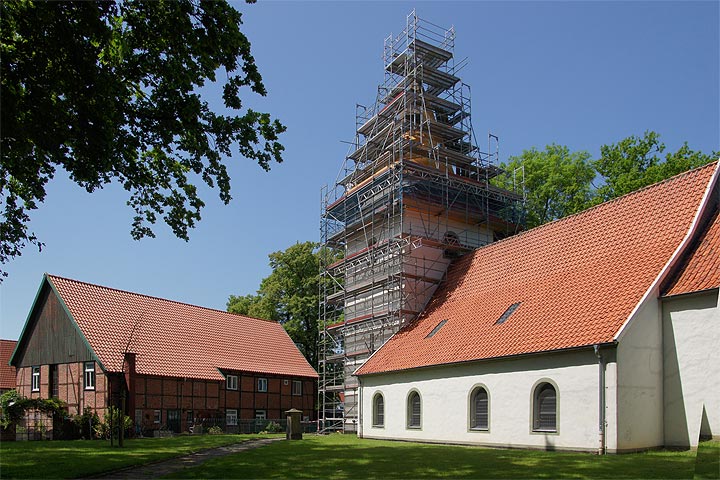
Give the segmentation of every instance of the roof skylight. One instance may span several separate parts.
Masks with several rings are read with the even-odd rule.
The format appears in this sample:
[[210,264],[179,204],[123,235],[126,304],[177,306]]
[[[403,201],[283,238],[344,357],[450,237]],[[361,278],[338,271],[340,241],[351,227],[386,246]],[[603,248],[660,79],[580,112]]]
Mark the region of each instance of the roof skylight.
[[499,318],[495,323],[496,324],[501,324],[505,322],[515,310],[519,307],[522,302],[518,302],[509,306],[506,310]]
[[445,320],[440,321],[434,328],[425,338],[430,338],[434,336],[442,327],[447,321],[447,319],[443,319]]

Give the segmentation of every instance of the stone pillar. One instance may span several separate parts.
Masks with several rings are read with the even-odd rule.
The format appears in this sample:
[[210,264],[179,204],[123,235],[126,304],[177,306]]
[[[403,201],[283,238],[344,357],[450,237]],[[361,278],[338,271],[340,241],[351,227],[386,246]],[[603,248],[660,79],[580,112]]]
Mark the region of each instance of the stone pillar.
[[293,408],[285,412],[287,420],[286,439],[291,440],[298,440],[302,439],[302,430],[301,419],[302,411]]

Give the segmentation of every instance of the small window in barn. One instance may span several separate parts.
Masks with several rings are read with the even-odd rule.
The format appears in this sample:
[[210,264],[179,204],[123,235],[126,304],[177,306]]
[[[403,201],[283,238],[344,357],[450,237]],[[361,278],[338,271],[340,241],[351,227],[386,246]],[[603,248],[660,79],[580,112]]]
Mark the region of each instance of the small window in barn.
[[558,405],[556,388],[550,383],[546,382],[542,382],[534,389],[533,400],[533,431],[542,432],[557,432]]
[[407,429],[421,429],[421,399],[419,394],[417,391],[413,391],[408,395],[407,406]]
[[372,417],[373,423],[373,427],[384,427],[384,398],[382,394],[377,392],[373,398],[373,413]]
[[257,381],[257,391],[260,392],[267,392],[268,388],[268,382],[267,378],[258,378]]
[[95,362],[84,362],[84,390],[95,390]]
[[258,420],[263,420],[267,419],[267,411],[263,409],[264,410],[255,410],[255,419]]
[[186,422],[189,423],[194,423],[194,415],[192,410],[188,410],[186,413]]
[[237,390],[238,388],[238,377],[235,375],[227,375],[226,380],[226,389],[229,390]]
[[489,398],[487,390],[482,386],[478,386],[472,391],[470,406],[470,429],[476,431],[487,431],[489,428]]
[[443,319],[445,320],[440,321],[433,329],[425,338],[431,338],[447,323],[447,319]]
[[236,426],[238,423],[237,410],[235,409],[227,409],[226,412],[226,425],[229,426]]
[[506,310],[498,319],[495,323],[496,324],[501,324],[505,322],[516,309],[520,306],[521,302],[517,302],[509,306]]
[[153,423],[156,424],[160,424],[162,421],[162,417],[161,410],[154,410],[154,414]]
[[302,395],[302,382],[299,380],[293,380],[292,383],[292,395]]
[[32,369],[31,385],[31,389],[33,392],[41,390],[40,389],[40,367],[38,366],[33,366]]

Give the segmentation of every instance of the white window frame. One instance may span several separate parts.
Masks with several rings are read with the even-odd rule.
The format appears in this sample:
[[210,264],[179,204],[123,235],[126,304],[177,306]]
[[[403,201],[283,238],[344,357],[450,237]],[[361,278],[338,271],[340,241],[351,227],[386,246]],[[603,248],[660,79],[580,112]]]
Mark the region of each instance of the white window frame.
[[292,395],[297,396],[301,396],[302,394],[302,381],[300,380],[293,380],[292,383]]
[[[485,385],[481,384],[475,386],[471,391],[469,405],[469,430],[472,431],[488,432],[490,424],[490,398],[488,389]],[[478,413],[482,413],[482,410],[478,411],[477,397],[482,393],[483,391],[485,395],[485,411],[486,421],[485,425],[481,425],[478,419]]]
[[236,375],[227,375],[226,378],[226,390],[238,390],[238,376]]
[[31,366],[31,391],[36,392],[40,391],[40,366]]
[[96,381],[95,368],[95,362],[84,362],[84,390],[95,390],[96,384],[95,379]]
[[226,409],[226,426],[237,426],[238,422],[237,409]]
[[268,379],[266,378],[258,378],[257,381],[257,391],[260,392],[267,392],[268,390]]
[[155,409],[153,413],[153,422],[154,424],[158,424],[162,423],[162,411],[158,409]]
[[267,411],[264,409],[258,409],[256,410],[255,411],[255,419],[258,420],[267,420]]

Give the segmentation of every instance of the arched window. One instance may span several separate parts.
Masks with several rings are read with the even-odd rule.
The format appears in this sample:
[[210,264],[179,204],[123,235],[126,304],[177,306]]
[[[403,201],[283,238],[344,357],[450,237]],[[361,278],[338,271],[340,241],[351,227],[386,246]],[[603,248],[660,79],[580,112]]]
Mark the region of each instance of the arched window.
[[485,431],[489,429],[489,400],[487,391],[484,387],[480,386],[473,390],[471,397],[470,408],[470,429]]
[[407,406],[407,428],[418,429],[421,427],[421,399],[419,394],[417,391],[413,391],[408,395]]
[[384,427],[384,398],[382,394],[378,392],[373,398],[373,408],[372,425],[375,427]]
[[557,432],[557,393],[555,387],[551,384],[547,382],[542,382],[536,386],[533,397],[533,430],[543,432]]

